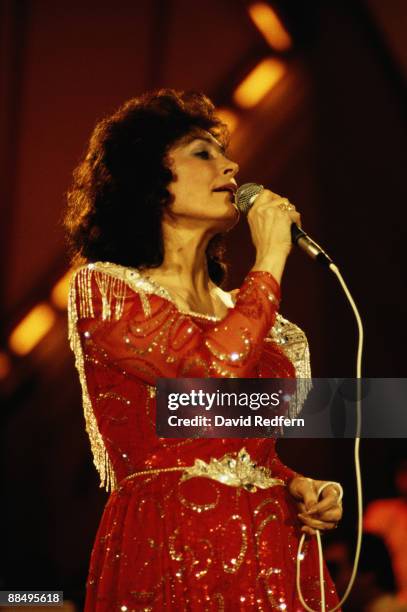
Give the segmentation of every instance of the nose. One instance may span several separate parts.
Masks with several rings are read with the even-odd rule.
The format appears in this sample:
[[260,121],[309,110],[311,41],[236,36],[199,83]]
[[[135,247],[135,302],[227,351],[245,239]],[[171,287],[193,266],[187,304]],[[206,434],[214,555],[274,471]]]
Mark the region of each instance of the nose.
[[227,159],[226,158],[225,166],[223,170],[223,174],[228,176],[235,177],[238,172],[239,172],[239,165],[235,162],[231,160]]

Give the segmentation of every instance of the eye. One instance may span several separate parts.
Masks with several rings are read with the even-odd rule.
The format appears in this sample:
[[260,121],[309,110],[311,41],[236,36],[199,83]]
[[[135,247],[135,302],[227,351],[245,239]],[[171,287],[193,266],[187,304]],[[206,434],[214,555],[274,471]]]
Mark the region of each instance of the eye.
[[194,155],[202,158],[203,159],[210,159],[211,157],[211,155],[209,151],[207,150],[200,150],[196,152],[195,151]]

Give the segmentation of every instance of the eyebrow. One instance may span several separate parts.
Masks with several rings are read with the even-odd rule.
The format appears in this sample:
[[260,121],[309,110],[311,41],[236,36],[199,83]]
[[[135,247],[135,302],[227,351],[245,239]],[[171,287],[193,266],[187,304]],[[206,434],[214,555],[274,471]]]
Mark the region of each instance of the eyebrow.
[[226,150],[224,146],[214,139],[211,138],[203,135],[193,134],[192,134],[190,139],[188,139],[187,143],[189,144],[195,141],[195,140],[199,140],[204,141],[214,146],[224,154],[226,153]]

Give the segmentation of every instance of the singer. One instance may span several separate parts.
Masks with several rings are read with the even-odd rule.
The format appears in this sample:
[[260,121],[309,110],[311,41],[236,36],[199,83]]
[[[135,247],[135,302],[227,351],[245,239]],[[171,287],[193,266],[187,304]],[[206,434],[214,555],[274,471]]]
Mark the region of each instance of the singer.
[[[300,223],[299,214],[289,201],[266,189],[259,194],[247,217],[257,256],[240,289],[227,294],[220,286],[225,273],[221,236],[235,225],[239,214],[234,202],[238,165],[226,156],[227,129],[215,115],[214,106],[204,95],[165,89],[133,99],[95,127],[85,157],[76,170],[68,199],[66,226],[76,270],[71,284],[69,310],[69,334],[82,387],[85,418],[93,455],[103,485],[111,491],[95,540],[87,583],[86,612],[128,612],[137,610],[208,611],[303,610],[295,589],[295,556],[302,531],[308,534],[302,570],[302,589],[309,606],[319,609],[318,559],[314,530],[332,530],[343,515],[336,485],[326,486],[319,501],[316,492],[323,482],[299,475],[279,461],[274,439],[158,439],[155,430],[155,385],[158,377],[309,377],[308,343],[301,330],[278,315],[281,277],[291,248],[291,222]],[[212,471],[181,482],[183,470],[199,459],[208,464],[216,457],[224,470],[221,483]],[[251,475],[253,487],[235,486],[236,474],[250,462],[257,464]],[[326,598],[328,609],[339,602],[332,582],[325,569]],[[262,468],[268,469],[270,485],[263,489],[256,485]]]

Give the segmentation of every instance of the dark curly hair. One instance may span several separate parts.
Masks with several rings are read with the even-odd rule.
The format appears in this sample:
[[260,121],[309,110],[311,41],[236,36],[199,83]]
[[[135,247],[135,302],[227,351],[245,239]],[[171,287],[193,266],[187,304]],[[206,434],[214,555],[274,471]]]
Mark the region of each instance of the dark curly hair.
[[[67,198],[68,202],[64,223],[74,265],[95,261],[106,261],[136,268],[160,266],[163,260],[163,243],[161,226],[162,212],[171,202],[171,195],[167,188],[173,177],[171,170],[165,164],[166,155],[170,147],[193,130],[206,130],[213,134],[223,145],[227,145],[228,133],[226,126],[216,117],[214,105],[204,94],[193,92],[182,92],[171,89],[161,89],[130,100],[111,116],[102,120],[97,124],[91,137],[86,155],[75,170],[73,184]],[[214,282],[220,284],[225,275],[226,267],[223,261],[224,249],[222,242],[222,234],[218,234],[212,238],[207,247],[207,259],[209,275]]]

